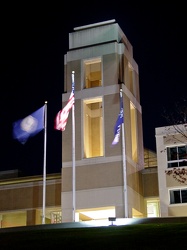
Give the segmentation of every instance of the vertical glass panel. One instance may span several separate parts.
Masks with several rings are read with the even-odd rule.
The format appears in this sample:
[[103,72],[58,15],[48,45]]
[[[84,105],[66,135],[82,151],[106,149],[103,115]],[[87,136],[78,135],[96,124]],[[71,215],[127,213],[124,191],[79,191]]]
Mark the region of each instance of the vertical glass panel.
[[180,196],[180,190],[171,190],[170,193],[170,204],[172,204],[181,203]]
[[131,64],[129,62],[128,64],[128,70],[129,80],[128,78],[129,82],[130,90],[133,95],[134,95],[133,80],[133,69]]
[[84,109],[83,112],[84,124],[83,128],[84,146],[84,157],[87,158],[94,157],[103,156],[103,124],[102,103],[102,98],[93,98],[95,99],[90,99],[84,100],[84,106],[83,104]]
[[102,85],[102,71],[101,62],[101,58],[92,58],[94,59],[86,60],[84,62],[84,88],[90,88],[97,87]]
[[182,203],[187,203],[187,189],[185,189],[181,191],[182,199]]
[[174,148],[167,148],[167,153],[168,161],[175,160],[177,160],[177,147],[172,147]]
[[178,151],[179,159],[187,159],[187,155],[186,148],[185,146],[180,146],[179,148],[178,146]]
[[131,102],[130,105],[130,110],[131,114],[130,112],[131,122],[131,134],[132,150],[132,158],[136,163],[137,161],[137,123],[136,114],[136,110],[133,104]]

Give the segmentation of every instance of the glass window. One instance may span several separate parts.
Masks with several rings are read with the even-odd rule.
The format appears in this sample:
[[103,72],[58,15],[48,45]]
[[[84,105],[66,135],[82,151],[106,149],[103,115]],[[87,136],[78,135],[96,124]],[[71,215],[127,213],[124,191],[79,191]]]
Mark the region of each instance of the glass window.
[[128,64],[128,70],[129,80],[130,90],[133,95],[134,95],[133,79],[133,68],[131,64],[129,62]]
[[92,58],[94,59],[85,60],[84,63],[84,88],[90,88],[102,86],[102,69],[101,58]]
[[103,122],[102,101],[102,97],[99,97],[95,98],[84,100],[83,107],[83,120],[84,124],[83,126],[84,146],[84,157],[87,158],[103,156]]
[[159,201],[155,200],[151,200],[147,201],[147,217],[159,217]]
[[177,146],[175,147],[167,148],[167,154],[168,168],[181,167],[187,166],[187,146]]
[[170,204],[172,204],[181,203],[180,196],[180,190],[173,190],[171,191],[170,192]]
[[181,159],[187,159],[187,155],[186,146],[180,146],[182,147],[178,147],[178,158]]
[[132,151],[132,158],[136,163],[138,159],[137,152],[138,154],[137,149],[137,115],[135,106],[131,103],[130,104],[130,111],[131,127],[131,135]]
[[170,204],[176,204],[183,203],[187,203],[187,189],[179,189],[177,190],[170,190]]
[[181,190],[182,199],[182,203],[187,203],[187,189],[185,190]]
[[52,224],[61,223],[62,221],[61,211],[53,211],[55,212],[51,212],[51,222]]
[[175,148],[167,148],[168,154],[167,153],[168,159],[168,161],[175,160],[177,160],[177,147],[173,147]]

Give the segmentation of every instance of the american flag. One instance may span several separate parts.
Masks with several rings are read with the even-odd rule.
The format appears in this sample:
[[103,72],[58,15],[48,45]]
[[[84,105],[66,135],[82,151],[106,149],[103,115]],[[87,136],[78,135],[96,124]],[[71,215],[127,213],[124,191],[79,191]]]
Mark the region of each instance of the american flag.
[[74,95],[74,87],[72,87],[72,91],[69,98],[68,102],[64,108],[57,113],[55,120],[54,129],[62,131],[64,131],[66,126],[69,114],[69,113],[71,109],[74,104],[75,100]]

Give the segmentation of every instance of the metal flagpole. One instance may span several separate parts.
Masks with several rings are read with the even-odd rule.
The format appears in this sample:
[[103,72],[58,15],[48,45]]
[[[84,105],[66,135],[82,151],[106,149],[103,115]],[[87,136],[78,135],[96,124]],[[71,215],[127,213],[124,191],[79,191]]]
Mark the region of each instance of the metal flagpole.
[[45,107],[44,116],[45,114],[44,123],[44,152],[43,169],[43,205],[42,220],[42,224],[45,224],[45,209],[46,203],[45,205],[46,201],[46,150],[47,134],[47,101],[45,101]]
[[[73,205],[73,222],[75,222],[75,216],[76,208],[75,203],[76,205],[76,200],[75,193],[76,195],[75,184],[76,177],[75,170],[75,122],[74,109],[74,105],[73,103],[72,110],[72,195],[73,201],[72,199]],[[72,71],[72,89],[73,87],[72,91],[74,92],[74,73],[76,72]]]
[[[121,124],[122,128],[122,154],[123,162],[122,160],[123,164],[123,177],[124,187],[123,185],[124,191],[123,189],[124,197],[124,217],[127,218],[128,218],[128,202],[127,185],[127,179],[126,170],[127,172],[126,165],[126,152],[125,141],[124,124],[124,107],[123,110],[123,123]],[[122,88],[120,88],[120,99],[123,103],[123,99]]]

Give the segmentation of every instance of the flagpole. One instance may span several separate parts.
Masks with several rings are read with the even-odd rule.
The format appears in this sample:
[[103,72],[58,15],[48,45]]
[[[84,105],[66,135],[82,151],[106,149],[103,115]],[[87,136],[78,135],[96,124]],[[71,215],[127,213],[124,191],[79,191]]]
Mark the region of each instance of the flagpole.
[[[74,105],[73,103],[72,110],[72,197],[73,201],[72,199],[73,207],[73,222],[75,222],[75,216],[76,206],[75,203],[76,205],[76,200],[75,193],[76,195],[75,184],[76,177],[75,170],[75,120],[74,109]],[[74,73],[76,72],[72,71],[72,88],[74,88]],[[73,90],[74,92],[74,89]]]
[[46,201],[46,150],[47,134],[47,101],[45,101],[44,118],[45,116],[44,121],[44,152],[43,169],[43,205],[42,220],[42,224],[45,224],[45,209],[46,203],[45,205]]
[[[126,149],[125,142],[124,125],[124,120],[122,124],[122,157],[123,161],[122,159],[123,165],[123,181],[124,185],[123,187],[124,191],[123,189],[124,197],[124,217],[127,218],[128,218],[128,202],[127,185],[127,179],[126,170],[127,172],[126,167]],[[120,88],[120,101],[121,99],[123,103],[123,99],[122,88]],[[123,118],[124,116],[124,109],[123,111]]]

